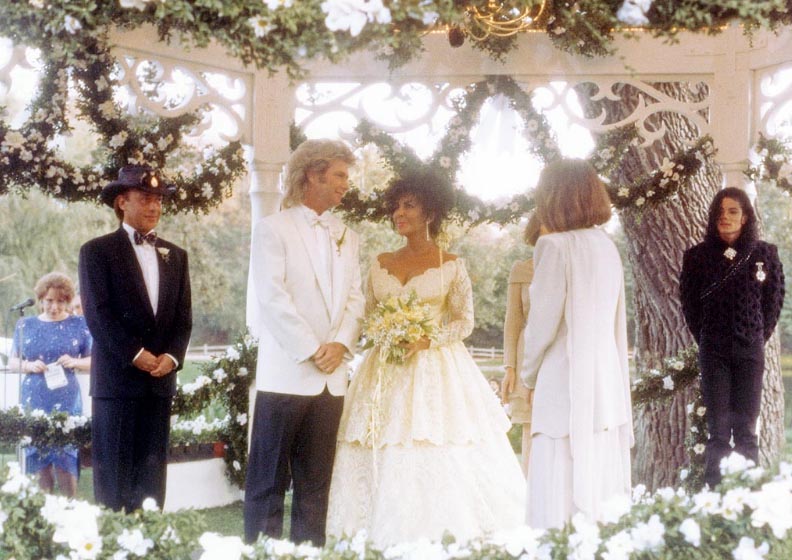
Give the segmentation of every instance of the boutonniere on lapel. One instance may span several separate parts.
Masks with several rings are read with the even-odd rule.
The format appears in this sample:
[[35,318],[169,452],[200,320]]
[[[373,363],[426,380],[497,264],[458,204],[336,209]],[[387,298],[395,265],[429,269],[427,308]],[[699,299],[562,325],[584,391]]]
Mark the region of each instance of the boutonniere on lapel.
[[157,251],[160,255],[165,263],[169,263],[169,257],[170,249],[166,247],[157,247]]
[[764,263],[762,262],[756,262],[755,265],[756,263],[757,270],[755,275],[757,280],[760,282],[764,282],[766,278],[766,274],[763,268]]
[[340,237],[335,240],[337,255],[340,256],[342,247],[345,241],[345,237],[347,232],[347,228],[345,226]]

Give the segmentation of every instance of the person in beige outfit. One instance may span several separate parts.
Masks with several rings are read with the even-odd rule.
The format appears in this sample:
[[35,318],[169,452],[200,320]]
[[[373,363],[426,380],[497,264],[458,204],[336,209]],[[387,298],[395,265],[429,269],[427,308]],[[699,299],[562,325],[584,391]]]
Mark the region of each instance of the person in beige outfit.
[[[529,290],[533,275],[533,259],[515,262],[509,275],[503,341],[505,374],[501,383],[501,397],[503,405],[507,405],[512,424],[522,424],[521,464],[524,474],[527,474],[528,464],[531,446],[531,420],[533,391],[518,381],[517,366],[522,363],[523,351],[523,335],[530,307]],[[535,212],[530,218],[525,230],[524,238],[527,245],[534,246],[540,234],[540,224]]]

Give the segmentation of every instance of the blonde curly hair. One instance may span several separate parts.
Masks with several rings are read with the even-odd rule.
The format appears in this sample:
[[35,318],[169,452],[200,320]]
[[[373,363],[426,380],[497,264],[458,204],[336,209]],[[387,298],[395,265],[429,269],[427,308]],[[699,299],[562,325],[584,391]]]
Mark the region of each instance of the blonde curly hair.
[[307,140],[300,144],[292,154],[286,166],[286,188],[282,204],[284,209],[302,204],[309,173],[315,173],[324,174],[334,160],[341,160],[350,165],[354,164],[356,160],[350,148],[343,142],[339,140],[321,139]]

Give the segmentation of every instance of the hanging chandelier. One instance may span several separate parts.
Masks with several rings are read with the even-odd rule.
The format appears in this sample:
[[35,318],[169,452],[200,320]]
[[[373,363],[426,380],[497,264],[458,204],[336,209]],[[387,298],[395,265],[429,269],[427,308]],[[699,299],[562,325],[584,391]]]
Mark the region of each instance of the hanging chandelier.
[[500,37],[508,37],[535,27],[538,21],[545,12],[547,0],[526,3],[524,0],[515,2],[506,1],[488,0],[485,5],[479,6],[474,4],[465,9],[468,20],[466,27],[467,34],[474,40],[481,41],[491,36]]

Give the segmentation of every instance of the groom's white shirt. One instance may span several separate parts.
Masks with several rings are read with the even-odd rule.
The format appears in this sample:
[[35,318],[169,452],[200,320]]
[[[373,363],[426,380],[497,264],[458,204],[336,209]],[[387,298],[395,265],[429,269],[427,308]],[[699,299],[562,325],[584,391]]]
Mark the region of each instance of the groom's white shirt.
[[[309,220],[310,210],[303,206],[296,206],[266,217],[255,224],[251,246],[249,310],[248,323],[259,340],[256,390],[301,395],[315,395],[321,393],[326,385],[332,395],[345,395],[347,383],[347,362],[342,363],[332,374],[323,374],[310,359],[322,343],[339,342],[354,352],[359,334],[364,307],[358,254],[359,237],[338,219],[326,213],[323,217],[328,223],[327,231],[317,233]],[[323,266],[327,258],[331,259],[330,270]],[[329,245],[321,240],[329,235]]]

